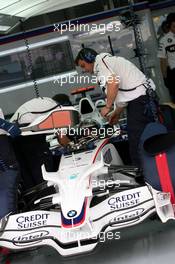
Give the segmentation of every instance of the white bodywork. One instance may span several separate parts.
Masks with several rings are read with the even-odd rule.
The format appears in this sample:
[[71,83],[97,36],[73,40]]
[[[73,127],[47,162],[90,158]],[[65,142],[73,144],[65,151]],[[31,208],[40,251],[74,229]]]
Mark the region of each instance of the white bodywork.
[[[100,181],[100,176],[106,174],[108,169],[105,165],[105,158],[111,154],[113,163],[121,165],[121,161],[117,152],[112,145],[107,143],[105,139],[96,144],[95,149],[82,153],[72,154],[68,156],[62,156],[60,166],[58,172],[54,173],[50,173],[46,172],[43,166],[43,178],[58,188],[59,192],[51,196],[53,204],[60,204],[62,210],[54,211],[33,211],[9,216],[1,221],[1,227],[0,246],[6,247],[14,250],[44,245],[49,245],[55,248],[61,255],[65,256],[77,254],[90,251],[94,249],[100,240],[104,239],[106,232],[113,231],[114,239],[119,239],[119,232],[114,231],[125,227],[131,226],[140,223],[156,211],[163,222],[174,217],[173,209],[168,195],[162,194],[160,200],[160,193],[148,186],[139,187],[117,192],[111,195],[109,191],[103,201],[94,206],[89,207],[93,196],[93,189],[95,184],[99,185],[101,182],[101,189],[104,185],[104,182]],[[118,186],[124,182],[132,182],[123,175],[123,180],[118,179],[117,174],[114,179]],[[69,217],[67,213],[71,211],[77,211],[76,217]],[[72,223],[65,225],[63,217]],[[78,215],[80,221],[74,222]]]
[[[116,241],[120,238],[120,234],[117,230],[140,223],[154,213],[157,213],[163,223],[170,219],[174,219],[174,211],[171,203],[169,194],[160,192],[155,190],[149,185],[141,186],[135,181],[134,177],[129,177],[120,171],[110,174],[110,167],[114,166],[123,167],[122,161],[116,149],[109,141],[109,139],[95,140],[91,149],[84,150],[78,150],[66,155],[62,155],[58,171],[56,172],[47,172],[42,165],[43,179],[48,182],[48,186],[54,185],[57,193],[38,199],[34,204],[38,204],[46,199],[50,199],[52,205],[58,205],[55,209],[46,211],[42,210],[38,210],[7,216],[1,220],[0,225],[1,230],[0,237],[0,247],[4,247],[16,250],[44,245],[48,245],[55,248],[61,255],[65,256],[74,255],[87,252],[92,251],[101,240],[105,241],[105,237],[110,231]],[[25,135],[27,131],[37,127],[39,123],[43,124],[49,118],[49,114],[45,114],[45,119],[43,115],[22,130]],[[67,109],[73,112],[73,108],[59,108],[50,112],[51,117],[55,111],[63,111]],[[122,189],[123,185],[128,188]]]

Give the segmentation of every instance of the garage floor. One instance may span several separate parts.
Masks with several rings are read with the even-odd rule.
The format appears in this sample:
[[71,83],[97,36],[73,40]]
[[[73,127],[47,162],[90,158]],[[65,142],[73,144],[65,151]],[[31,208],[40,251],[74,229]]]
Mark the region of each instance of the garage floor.
[[19,253],[11,256],[10,259],[10,264],[56,264],[94,264],[98,263],[111,264],[116,263],[125,264],[129,263],[130,264],[158,264],[156,263],[162,264],[167,263],[169,264],[174,263],[175,255],[175,222],[170,220],[167,224],[163,224],[156,220],[150,220],[137,226],[126,229],[121,230],[121,240],[112,240],[105,243],[101,243],[99,247],[94,251],[90,254],[78,257],[74,257],[67,259],[62,258],[54,249],[46,247],[41,248],[37,250]]

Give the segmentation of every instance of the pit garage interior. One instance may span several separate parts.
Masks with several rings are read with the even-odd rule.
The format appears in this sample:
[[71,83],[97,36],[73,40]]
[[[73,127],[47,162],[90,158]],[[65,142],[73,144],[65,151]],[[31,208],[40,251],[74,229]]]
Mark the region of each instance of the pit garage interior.
[[[76,0],[72,1],[52,0],[8,0],[4,1],[0,0],[0,101],[1,117],[8,121],[13,121],[14,114],[20,106],[34,98],[53,97],[58,94],[67,94],[72,106],[84,116],[83,122],[87,121],[86,125],[93,125],[95,117],[102,126],[103,120],[95,110],[94,106],[99,99],[99,106],[103,105],[105,95],[98,83],[93,83],[90,75],[86,74],[87,78],[80,68],[75,65],[74,59],[81,48],[88,48],[95,49],[98,53],[107,52],[114,56],[122,56],[134,63],[145,75],[154,81],[159,99],[159,103],[167,128],[173,133],[175,129],[175,105],[172,101],[168,90],[165,85],[158,56],[158,49],[159,41],[164,35],[161,25],[166,19],[168,14],[175,12],[175,0],[151,0],[147,1],[135,0]],[[169,220],[163,224],[157,215],[153,214],[146,218],[137,225],[132,224],[128,227],[116,229],[110,238],[99,237],[99,242],[96,247],[88,252],[84,252],[79,249],[78,254],[63,257],[52,245],[39,245],[34,242],[35,235],[29,236],[19,245],[25,244],[26,239],[31,238],[32,247],[13,250],[5,248],[1,241],[3,230],[9,222],[5,220],[1,222],[0,243],[0,264],[7,264],[66,263],[70,264],[106,263],[132,264],[142,263],[173,263],[175,256],[174,246],[175,240],[175,220]],[[19,163],[22,163],[20,170],[27,174],[19,185],[17,192],[19,197],[29,189],[29,195],[25,201],[20,200],[19,209],[20,214],[30,201],[32,193],[32,182],[27,180],[31,177],[28,165],[32,159],[31,155],[24,163],[21,159],[21,154],[31,150],[29,146],[33,144],[31,148],[44,148],[37,142],[39,135],[33,142],[30,138],[36,135],[28,136],[27,131],[23,141],[12,139],[12,145],[15,150],[15,154],[20,157]],[[125,165],[130,167],[131,163],[129,152],[126,125],[126,113],[124,113],[119,124],[116,129],[124,129],[123,135],[113,143]],[[57,171],[64,146],[58,154],[54,139],[48,136],[47,142],[50,146],[53,162],[54,172]],[[19,226],[25,224],[30,231],[29,224],[34,222],[41,213],[41,208],[39,213],[28,216],[25,209],[25,215],[15,219],[24,219],[23,222],[18,222]],[[81,108],[79,103],[83,102],[82,98],[90,98],[90,104]],[[45,191],[44,196],[49,196],[50,192]],[[18,241],[23,240],[22,236],[18,236]],[[0,144],[1,151],[6,151]],[[72,173],[72,181],[76,176]],[[43,240],[41,232],[39,240]],[[22,150],[19,155],[19,145]],[[0,175],[4,176],[0,169]],[[25,159],[25,153],[22,157]],[[42,182],[38,182],[39,186]]]

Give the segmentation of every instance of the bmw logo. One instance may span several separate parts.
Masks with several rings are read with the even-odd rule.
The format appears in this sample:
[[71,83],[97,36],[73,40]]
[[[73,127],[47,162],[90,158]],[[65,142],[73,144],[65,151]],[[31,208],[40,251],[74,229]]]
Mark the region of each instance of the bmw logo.
[[75,217],[77,215],[77,211],[73,210],[71,210],[67,213],[68,217]]

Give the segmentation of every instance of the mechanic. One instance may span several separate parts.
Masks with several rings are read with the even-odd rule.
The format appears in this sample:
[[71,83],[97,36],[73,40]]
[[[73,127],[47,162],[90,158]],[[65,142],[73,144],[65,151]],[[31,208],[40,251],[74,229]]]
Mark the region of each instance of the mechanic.
[[4,119],[3,113],[1,109],[0,110],[0,147],[1,145],[0,152],[0,199],[1,203],[0,210],[0,219],[9,214],[12,213],[16,212],[17,208],[17,185],[19,178],[19,168],[18,164],[13,148],[10,137],[6,135],[8,134],[13,137],[19,136],[21,132],[17,125],[15,124],[10,123]]
[[[54,171],[54,163],[52,155],[50,151],[47,143],[44,134],[37,134],[39,135],[20,136],[14,139],[13,143],[16,155],[20,165],[23,189],[25,190],[33,187],[43,182],[43,179],[41,169],[41,165],[44,163],[48,171]],[[14,122],[21,126],[28,125],[43,113],[44,113],[48,110],[49,111],[53,109],[59,105],[55,101],[50,98],[44,97],[38,97],[40,98],[35,98],[28,101],[19,107],[9,121]]]
[[[140,166],[140,161],[138,153],[138,149],[139,141],[141,135],[146,125],[154,120],[153,117],[152,112],[150,109],[150,103],[148,95],[146,93],[148,86],[155,90],[155,85],[151,79],[148,80],[146,77],[134,64],[122,57],[111,56],[110,54],[106,53],[97,54],[97,51],[87,48],[83,48],[78,54],[75,60],[76,65],[81,67],[84,72],[93,73],[97,76],[97,80],[100,84],[100,86],[104,86],[106,94],[106,106],[102,108],[101,113],[102,116],[108,118],[110,124],[114,124],[118,122],[120,115],[123,111],[126,106],[127,108],[127,114],[128,134],[130,154],[133,165]],[[110,113],[113,103],[117,104],[116,105],[116,110],[112,114]]]
[[175,103],[175,89],[174,85],[175,81],[175,13],[170,13],[167,17],[166,21],[169,29],[169,31],[165,36],[160,39],[159,43],[158,56],[160,59],[160,64],[161,70],[164,80],[164,82],[169,91],[171,98],[173,103]]
[[[53,171],[57,170],[59,161],[58,157],[54,157],[49,149],[48,145],[46,141],[46,135],[42,134],[37,135],[23,136],[15,138],[13,143],[14,145],[15,152],[19,161],[23,182],[23,188],[28,189],[33,187],[43,182],[43,179],[41,169],[41,165],[45,164],[47,171]],[[50,111],[56,108],[59,104],[63,105],[63,101],[68,106],[67,98],[62,94],[58,94],[54,96],[54,100],[47,97],[41,97],[32,99],[21,105],[11,118],[10,121],[15,122],[22,126],[27,125],[34,121],[38,117],[42,114]],[[68,137],[64,135],[60,136],[58,134],[58,140],[61,145],[65,146],[71,141]]]

